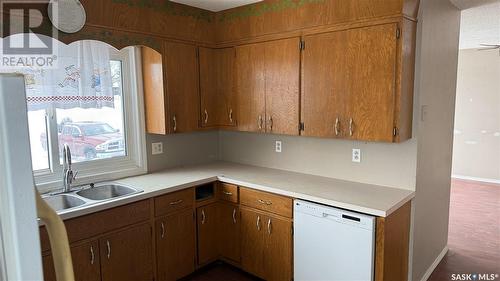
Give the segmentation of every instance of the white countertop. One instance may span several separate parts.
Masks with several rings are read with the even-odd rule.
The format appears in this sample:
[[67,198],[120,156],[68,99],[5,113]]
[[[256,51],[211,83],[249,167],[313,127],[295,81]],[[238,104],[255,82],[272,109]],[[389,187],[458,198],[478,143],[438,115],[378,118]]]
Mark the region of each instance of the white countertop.
[[117,180],[116,183],[142,189],[143,192],[129,196],[106,201],[84,207],[67,210],[59,215],[64,219],[72,218],[126,204],[194,186],[219,180],[220,181],[301,199],[381,217],[387,216],[409,201],[414,197],[414,191],[353,182],[274,169],[224,162],[214,162],[214,163],[181,167],[145,175]]

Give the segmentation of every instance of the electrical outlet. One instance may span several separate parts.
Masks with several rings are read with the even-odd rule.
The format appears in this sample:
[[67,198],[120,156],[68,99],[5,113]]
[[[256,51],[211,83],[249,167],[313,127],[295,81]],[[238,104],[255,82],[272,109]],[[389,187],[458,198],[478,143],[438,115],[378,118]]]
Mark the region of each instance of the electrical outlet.
[[352,149],[352,162],[360,163],[361,161],[361,150],[359,149]]
[[279,153],[283,152],[282,151],[282,142],[280,141],[276,141],[275,144],[275,151]]
[[157,143],[152,143],[152,155],[156,155],[164,153],[163,152],[163,143],[161,142],[155,142]]

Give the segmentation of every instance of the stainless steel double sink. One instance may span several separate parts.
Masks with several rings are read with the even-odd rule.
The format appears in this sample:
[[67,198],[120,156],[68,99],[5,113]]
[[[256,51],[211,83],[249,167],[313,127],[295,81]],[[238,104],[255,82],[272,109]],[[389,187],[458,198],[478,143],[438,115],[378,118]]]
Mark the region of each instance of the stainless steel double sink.
[[83,188],[68,193],[48,194],[41,197],[57,212],[65,211],[74,208],[81,207],[125,196],[136,194],[143,191],[132,187],[109,183],[111,184],[104,184],[96,186],[91,185],[91,187]]

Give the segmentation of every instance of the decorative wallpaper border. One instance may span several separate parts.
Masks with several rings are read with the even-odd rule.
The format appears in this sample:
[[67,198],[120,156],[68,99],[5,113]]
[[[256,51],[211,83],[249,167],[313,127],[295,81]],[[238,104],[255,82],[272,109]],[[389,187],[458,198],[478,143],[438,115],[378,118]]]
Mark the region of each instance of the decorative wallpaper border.
[[164,0],[160,4],[159,1],[149,0],[112,0],[113,3],[120,4],[125,4],[131,7],[143,8],[147,8],[152,9],[176,16],[180,16],[191,17],[197,20],[201,20],[209,22],[213,20],[214,16],[212,12],[200,9],[192,8],[187,7],[180,4],[177,4],[168,0]]
[[273,3],[268,3],[264,2],[253,5],[249,5],[242,8],[238,8],[234,10],[226,12],[222,12],[220,16],[218,16],[218,21],[221,22],[234,20],[263,15],[269,13],[282,11],[290,9],[295,9],[300,8],[305,5],[312,3],[322,3],[328,0],[280,0]]

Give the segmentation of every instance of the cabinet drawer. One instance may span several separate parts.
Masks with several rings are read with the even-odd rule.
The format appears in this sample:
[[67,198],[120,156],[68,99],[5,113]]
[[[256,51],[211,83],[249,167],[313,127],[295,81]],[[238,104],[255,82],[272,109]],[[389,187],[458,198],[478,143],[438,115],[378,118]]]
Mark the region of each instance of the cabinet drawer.
[[155,198],[155,216],[165,215],[171,213],[175,211],[194,206],[195,193],[193,188],[188,189],[180,191],[165,195]]
[[217,191],[218,193],[218,197],[222,200],[223,200],[234,203],[238,203],[238,186],[231,184],[219,182]]
[[283,196],[265,192],[254,190],[246,188],[240,188],[240,198],[241,204],[258,209],[266,211],[280,215],[290,218],[292,217],[292,199],[288,197]]

